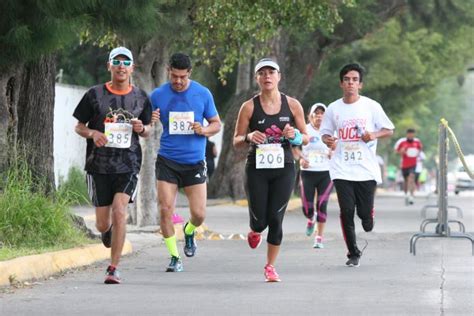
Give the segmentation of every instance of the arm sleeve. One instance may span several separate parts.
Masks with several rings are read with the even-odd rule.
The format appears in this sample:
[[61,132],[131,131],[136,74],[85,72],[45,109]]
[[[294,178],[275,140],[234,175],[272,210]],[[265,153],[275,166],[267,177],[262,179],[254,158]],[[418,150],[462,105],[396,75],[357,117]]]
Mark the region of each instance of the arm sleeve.
[[404,138],[400,138],[399,141],[398,139],[394,146],[394,150],[397,151],[400,149],[400,147],[399,149],[401,143],[403,142]]
[[382,107],[379,103],[375,103],[375,120],[374,125],[377,131],[378,131],[384,128],[387,129],[393,130],[395,128],[393,124],[384,111]]
[[74,117],[80,122],[85,124],[89,122],[93,116],[93,104],[91,94],[91,89],[84,94],[84,95],[79,103],[75,109],[73,113],[73,117]]
[[213,97],[209,89],[205,89],[203,96],[206,100],[205,103],[204,118],[206,118],[206,119],[214,117],[218,115],[218,114],[214,101]]
[[143,110],[140,115],[139,118],[143,123],[145,125],[146,125],[150,124],[151,120],[152,106],[150,100],[146,94],[147,93],[143,92],[146,99],[144,103],[144,107]]

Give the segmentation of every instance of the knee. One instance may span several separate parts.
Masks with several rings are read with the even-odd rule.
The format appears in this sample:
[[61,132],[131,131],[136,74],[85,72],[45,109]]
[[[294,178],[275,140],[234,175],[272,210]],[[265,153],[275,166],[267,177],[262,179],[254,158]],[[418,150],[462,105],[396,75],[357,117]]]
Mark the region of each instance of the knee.
[[313,218],[314,214],[314,208],[312,207],[303,207],[303,213],[305,217],[309,219]]
[[354,214],[349,210],[341,209],[340,212],[340,219],[344,221],[350,220],[352,218],[351,214]]
[[106,232],[109,228],[110,227],[110,223],[109,223],[105,221],[101,221],[99,222],[100,221],[96,222],[96,227],[98,231],[102,233]]
[[320,223],[325,223],[327,218],[327,214],[324,212],[318,212],[317,218],[317,222]]
[[260,221],[251,221],[250,226],[251,230],[255,232],[260,233],[266,229],[267,225],[267,223]]
[[197,214],[193,214],[192,217],[192,222],[195,226],[199,226],[200,225],[204,222],[205,218],[203,211],[202,213]]
[[114,225],[126,225],[128,213],[127,212],[127,207],[118,207],[120,208],[115,208],[112,213],[113,221]]

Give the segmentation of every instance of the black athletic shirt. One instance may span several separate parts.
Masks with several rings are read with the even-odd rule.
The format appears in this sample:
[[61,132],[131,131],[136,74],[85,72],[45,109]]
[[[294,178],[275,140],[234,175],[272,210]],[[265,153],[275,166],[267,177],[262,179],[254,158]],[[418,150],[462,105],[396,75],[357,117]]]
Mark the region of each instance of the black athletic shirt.
[[[103,133],[105,128],[104,124],[107,114],[112,111],[121,109],[130,112],[135,117],[140,119],[144,125],[148,125],[151,121],[151,114],[152,110],[151,103],[145,91],[133,86],[129,93],[122,95],[116,94],[110,91],[104,83],[93,87],[88,90],[79,103],[74,111],[73,116],[80,122],[86,124],[91,129],[97,130]],[[138,133],[132,133],[131,146],[125,149],[120,148],[100,147],[96,147],[92,139],[87,139],[86,161],[85,170],[90,173],[109,174],[128,173],[132,172],[137,174],[140,171],[142,156]]]
[[[281,143],[284,150],[285,159],[285,163],[294,163],[293,157],[290,144],[287,139],[275,130],[275,127],[279,128],[282,132],[286,124],[295,127],[295,122],[294,117],[290,109],[286,95],[281,94],[281,107],[279,113],[271,115],[265,113],[261,105],[260,98],[258,95],[253,98],[254,106],[253,112],[249,124],[250,133],[256,130],[266,134],[266,139],[265,143]],[[256,146],[258,145],[252,144],[249,149],[247,157],[247,164],[255,164]]]

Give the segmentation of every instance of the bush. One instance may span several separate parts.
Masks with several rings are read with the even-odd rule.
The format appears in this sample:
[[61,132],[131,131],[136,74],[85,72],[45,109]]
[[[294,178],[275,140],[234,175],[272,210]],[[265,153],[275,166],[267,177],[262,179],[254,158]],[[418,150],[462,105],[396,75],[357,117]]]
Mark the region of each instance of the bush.
[[21,248],[40,248],[58,246],[64,248],[86,243],[88,238],[73,226],[69,207],[71,203],[70,196],[65,190],[62,194],[54,193],[47,196],[41,186],[33,181],[32,175],[26,163],[16,162],[8,171],[5,185],[3,190],[0,194],[0,241],[4,247]]
[[75,205],[91,205],[87,187],[85,180],[85,175],[83,171],[76,167],[73,167],[69,169],[67,181],[63,182],[60,180],[58,191],[58,194],[71,201]]

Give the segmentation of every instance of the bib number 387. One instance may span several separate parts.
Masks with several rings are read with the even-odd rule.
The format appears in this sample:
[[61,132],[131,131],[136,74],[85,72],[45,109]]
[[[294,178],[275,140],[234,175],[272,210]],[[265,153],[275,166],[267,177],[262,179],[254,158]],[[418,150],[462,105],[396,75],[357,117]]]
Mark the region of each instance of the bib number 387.
[[191,111],[187,112],[169,112],[169,135],[183,135],[194,134],[194,130],[192,128],[194,121],[194,112]]
[[128,123],[105,123],[105,129],[104,133],[108,140],[106,147],[121,148],[128,148],[131,146],[132,130],[132,125]]
[[284,167],[284,151],[280,144],[262,144],[257,146],[256,153],[256,169],[275,169]]

